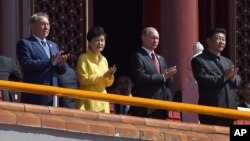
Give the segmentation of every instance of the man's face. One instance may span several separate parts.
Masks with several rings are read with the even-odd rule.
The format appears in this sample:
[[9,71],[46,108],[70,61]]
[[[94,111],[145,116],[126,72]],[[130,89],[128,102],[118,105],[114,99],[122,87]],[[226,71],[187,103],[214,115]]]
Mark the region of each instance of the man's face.
[[149,34],[145,35],[142,35],[143,46],[149,49],[149,50],[153,50],[156,49],[159,43],[159,34],[156,30],[152,29],[147,33]]
[[50,29],[50,25],[49,21],[46,17],[42,16],[38,16],[34,24],[31,25],[31,27],[32,33],[42,39],[46,38],[49,34]]
[[121,94],[126,95],[131,93],[132,85],[131,83],[126,77],[122,76],[118,78],[117,83],[117,87],[119,90]]
[[209,38],[207,39],[208,47],[209,50],[215,53],[219,53],[223,51],[225,47],[226,43],[226,39],[225,34],[221,33],[217,33],[211,38]]

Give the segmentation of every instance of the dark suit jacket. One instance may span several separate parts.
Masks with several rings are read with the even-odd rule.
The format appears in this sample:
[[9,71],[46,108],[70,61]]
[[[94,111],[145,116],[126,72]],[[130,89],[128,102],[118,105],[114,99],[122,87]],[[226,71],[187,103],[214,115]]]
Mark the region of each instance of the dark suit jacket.
[[239,107],[250,108],[243,102],[242,103],[237,106]]
[[[17,57],[21,67],[23,75],[23,81],[29,83],[41,84],[46,85],[58,86],[58,82],[56,73],[60,73],[60,74],[65,72],[65,65],[57,66],[59,65],[53,65],[47,55],[42,46],[37,39],[33,36],[30,37],[25,39],[23,39],[18,41],[17,44],[17,50],[16,48]],[[38,95],[23,93],[21,98],[21,102],[34,104],[47,105],[51,105],[52,103],[52,96]],[[51,41],[47,40],[48,45],[50,50],[50,55],[54,55],[58,52],[59,48],[57,44]]]
[[[3,56],[0,56],[0,80],[9,80],[18,81],[22,80],[22,75],[21,71],[14,61],[13,60],[12,58]],[[10,101],[9,91],[3,90],[3,97],[4,101]]]
[[130,115],[130,105],[115,104],[114,104],[115,112],[117,114]]
[[[161,74],[160,75],[154,65],[153,61],[147,52],[142,48],[140,50],[133,55],[132,54],[131,60],[131,64],[132,74],[134,79],[135,85],[135,93],[133,93],[133,96],[147,98],[162,100],[172,100],[172,94],[170,90],[170,87],[173,81],[172,79],[167,79],[164,83],[164,78],[162,74],[163,74],[168,67],[166,62],[164,58],[158,54],[156,54],[156,59],[157,57],[160,66],[160,70]],[[131,114],[133,115],[145,117],[162,118],[166,118],[167,114],[167,110],[158,110],[147,108],[131,107]]]
[[[199,94],[199,104],[203,105],[219,107],[236,109],[236,93],[235,89],[240,85],[241,78],[237,74],[237,76],[234,82],[230,81],[231,80],[225,81],[224,79],[224,75],[227,69],[233,65],[231,61],[227,58],[222,56],[217,56],[211,53],[207,50],[204,50],[203,53],[197,56],[191,60],[191,63],[193,74],[198,84]],[[222,67],[220,67],[217,63],[218,59]],[[200,114],[200,118],[202,117]]]
[[[79,85],[78,86],[78,81],[77,76],[75,70],[66,64],[66,72],[62,74],[58,74],[58,86],[61,87],[67,88],[78,89]],[[73,98],[64,98],[60,97],[59,100],[59,106],[69,108],[75,108],[75,99]]]

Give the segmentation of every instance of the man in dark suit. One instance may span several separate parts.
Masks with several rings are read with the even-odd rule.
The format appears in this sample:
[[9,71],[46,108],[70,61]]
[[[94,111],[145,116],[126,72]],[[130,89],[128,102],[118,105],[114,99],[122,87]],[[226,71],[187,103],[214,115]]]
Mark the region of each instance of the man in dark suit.
[[[121,75],[116,79],[116,83],[115,88],[112,89],[110,93],[114,93],[130,97],[132,97],[132,91],[134,84],[130,77],[126,75]],[[114,112],[117,114],[131,115],[130,114],[130,105],[118,104],[113,104],[114,108]]]
[[[74,69],[72,68],[67,64],[66,65],[66,72],[62,74],[58,74],[58,86],[61,87],[67,88],[78,89],[79,85],[78,87],[78,81],[76,73]],[[60,97],[59,100],[59,105],[60,107],[71,108],[75,108],[75,104],[76,102],[74,98],[70,98]]]
[[[58,82],[56,72],[61,74],[65,72],[65,65],[64,63],[67,59],[67,55],[63,55],[59,48],[57,44],[51,41],[46,39],[49,33],[50,29],[49,16],[45,13],[37,13],[30,17],[29,23],[31,28],[32,36],[28,38],[22,39],[17,42],[17,49],[16,51],[18,60],[20,64],[22,70],[23,76],[23,81],[29,83],[41,84],[45,85],[58,86]],[[27,93],[23,93],[21,98],[21,102],[33,104],[46,105],[53,105],[53,98],[50,96],[34,94]]]
[[[134,79],[135,85],[135,91],[134,96],[139,97],[155,99],[162,100],[172,100],[172,94],[170,88],[173,81],[173,77],[177,71],[175,67],[168,68],[166,60],[161,56],[155,53],[154,51],[157,47],[159,42],[159,33],[154,27],[148,27],[143,30],[142,35],[142,41],[143,45],[142,48],[131,57],[131,64],[132,74]],[[131,115],[161,119],[165,119],[168,117],[168,113],[166,110],[137,107],[132,106],[131,109]]]
[[[0,80],[6,80],[21,81],[22,79],[22,75],[21,71],[12,58],[0,55]],[[11,101],[11,99],[9,91],[5,90],[2,90],[2,96],[4,101]]]
[[[203,105],[219,107],[236,109],[236,93],[235,89],[240,85],[241,78],[237,75],[238,69],[237,67],[234,67],[233,63],[227,58],[221,55],[221,53],[224,49],[226,44],[226,30],[221,28],[213,28],[209,33],[207,39],[207,48],[203,52],[203,53],[197,56],[192,59],[191,63],[193,74],[197,82],[199,91],[199,104]],[[199,119],[200,123],[207,124],[226,126],[233,124],[233,119],[221,118],[222,117],[209,116],[200,114]]]

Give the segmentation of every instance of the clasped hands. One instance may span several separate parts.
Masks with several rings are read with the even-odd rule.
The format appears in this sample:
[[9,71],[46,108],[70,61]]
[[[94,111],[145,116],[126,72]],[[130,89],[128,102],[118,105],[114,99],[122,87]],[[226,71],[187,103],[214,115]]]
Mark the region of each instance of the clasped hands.
[[109,70],[105,72],[103,76],[104,78],[107,77],[110,79],[114,74],[115,73],[117,68],[116,67],[114,64],[113,66],[109,68]]
[[231,66],[230,69],[229,67],[225,73],[224,78],[226,80],[231,80],[232,81],[236,78],[238,70],[240,69],[238,68],[233,67],[235,66]]
[[71,54],[64,54],[63,55],[64,51],[58,51],[56,54],[52,55],[50,59],[52,64],[54,65],[58,65],[56,64],[61,65],[62,65],[66,62],[70,55]]
[[173,67],[166,69],[166,72],[165,70],[164,75],[166,79],[171,78],[176,74],[177,70],[176,66],[173,66]]

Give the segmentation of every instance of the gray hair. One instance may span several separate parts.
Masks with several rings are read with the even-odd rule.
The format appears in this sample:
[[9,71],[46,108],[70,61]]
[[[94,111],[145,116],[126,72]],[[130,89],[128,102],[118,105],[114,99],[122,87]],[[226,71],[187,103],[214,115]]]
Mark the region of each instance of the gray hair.
[[146,28],[142,31],[142,35],[145,36],[146,36],[154,30],[158,31],[155,29],[157,28],[152,27],[148,27]]
[[34,24],[36,22],[37,18],[37,17],[42,16],[47,18],[48,20],[49,18],[48,14],[40,12],[38,13],[36,13],[31,16],[29,20],[29,24]]

